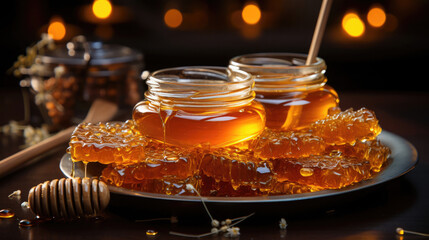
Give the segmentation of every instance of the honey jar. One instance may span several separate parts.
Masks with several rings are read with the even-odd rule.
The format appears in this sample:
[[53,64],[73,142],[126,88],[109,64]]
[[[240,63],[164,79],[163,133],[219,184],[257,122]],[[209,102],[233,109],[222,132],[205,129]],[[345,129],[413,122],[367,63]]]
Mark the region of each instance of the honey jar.
[[115,44],[107,44],[100,42],[91,42],[86,40],[84,36],[77,36],[67,43],[41,52],[35,57],[34,64],[27,71],[29,76],[21,82],[21,86],[26,87],[33,93],[36,105],[38,105],[45,122],[55,131],[73,124],[72,119],[75,118],[79,119],[79,114],[86,113],[90,105],[95,99],[100,98],[114,102],[123,107],[132,108],[142,97],[140,93],[144,87],[138,79],[143,68],[143,55],[139,52],[128,47]]
[[255,94],[252,89],[254,82],[250,74],[239,70],[235,71],[222,67],[180,67],[160,70],[152,73],[147,80],[148,89],[145,93],[145,100],[137,104],[133,111],[133,119],[141,134],[153,139],[177,146],[194,147],[199,146],[222,147],[245,141],[259,135],[265,127],[265,112],[261,103],[254,101]]
[[238,56],[231,59],[228,67],[233,71],[241,70],[249,73],[253,75],[255,79],[255,83],[254,90],[256,94],[255,99],[259,102],[263,104],[266,112],[266,126],[271,129],[284,131],[291,130],[298,130],[308,127],[310,124],[327,116],[329,109],[338,107],[339,99],[335,90],[327,84],[327,79],[325,75],[326,67],[325,61],[320,58],[316,58],[315,62],[309,65],[305,65],[307,55],[291,53],[257,53]]

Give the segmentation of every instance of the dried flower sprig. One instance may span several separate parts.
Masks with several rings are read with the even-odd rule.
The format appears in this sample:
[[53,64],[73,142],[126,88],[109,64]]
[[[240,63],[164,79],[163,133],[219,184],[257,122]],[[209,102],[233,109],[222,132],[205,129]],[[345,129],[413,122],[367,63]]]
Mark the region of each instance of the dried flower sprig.
[[204,198],[200,194],[198,190],[191,184],[186,184],[186,189],[189,191],[194,191],[199,197],[205,209],[211,220],[211,224],[213,228],[212,228],[210,232],[202,234],[194,235],[196,234],[188,234],[171,231],[169,233],[173,235],[185,237],[190,237],[199,238],[220,233],[220,232],[224,233],[224,237],[236,237],[240,235],[240,228],[234,226],[238,224],[248,218],[254,215],[254,212],[246,216],[231,219],[227,219],[221,222],[222,227],[219,228],[219,221],[213,218],[204,201]]
[[204,207],[212,222],[214,221],[212,220],[214,220],[207,207],[204,201],[204,199],[200,194],[198,190],[191,184],[186,184],[186,189],[189,191],[195,191],[200,198],[201,201]]
[[429,237],[429,234],[425,233],[423,233],[412,231],[406,230],[402,228],[398,227],[397,229],[396,227],[396,232],[397,234],[402,236],[403,235],[406,233],[420,236]]
[[13,73],[17,78],[23,75],[39,73],[44,71],[40,64],[35,63],[36,55],[43,53],[47,50],[51,50],[55,48],[55,43],[51,36],[45,33],[43,33],[40,40],[35,44],[31,46],[26,48],[26,55],[19,55],[17,61],[13,65],[13,66],[7,71]]
[[288,225],[285,219],[283,218],[281,218],[280,222],[279,220],[279,225],[280,229],[286,229]]
[[35,144],[41,141],[50,136],[47,125],[43,125],[39,128],[35,128],[30,125],[23,125],[16,121],[11,120],[8,125],[7,123],[6,125],[0,127],[0,132],[4,133],[5,134],[14,136],[21,135],[23,136],[25,141],[25,145],[21,147],[23,147],[24,148]]
[[[241,230],[237,227],[233,227],[250,217],[254,215],[256,213],[251,213],[251,214],[233,219],[238,221],[235,222],[230,225],[223,225],[220,229],[216,228],[215,227],[211,229],[211,232],[202,234],[194,235],[196,234],[190,234],[180,233],[172,231],[168,232],[172,235],[187,237],[191,237],[200,238],[202,237],[220,233],[220,232],[224,232],[226,237],[235,237],[239,235],[239,230]],[[232,236],[231,232],[232,233],[238,234],[233,236]],[[232,231],[231,228],[235,228]]]

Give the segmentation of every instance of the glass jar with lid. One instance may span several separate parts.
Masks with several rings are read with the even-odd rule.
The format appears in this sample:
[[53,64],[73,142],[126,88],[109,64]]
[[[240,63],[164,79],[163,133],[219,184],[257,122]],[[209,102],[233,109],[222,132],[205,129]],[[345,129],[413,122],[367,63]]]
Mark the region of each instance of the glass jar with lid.
[[93,100],[100,98],[112,101],[123,107],[135,105],[141,98],[140,92],[143,92],[143,86],[139,78],[143,68],[143,56],[140,52],[125,46],[114,44],[105,44],[101,42],[89,42],[82,36],[77,36],[69,42],[63,45],[59,45],[52,49],[47,49],[36,56],[33,65],[24,72],[29,77],[21,81],[21,86],[29,88],[35,97],[35,101],[41,111],[44,121],[50,125],[52,129],[59,129],[72,124],[72,119],[76,117],[78,104],[83,116]]
[[250,74],[242,71],[232,71],[223,67],[179,67],[160,70],[152,73],[147,80],[148,90],[145,94],[145,100],[136,105],[133,112],[133,118],[137,127],[142,134],[159,141],[174,145],[187,147],[208,145],[212,147],[221,147],[239,143],[259,135],[265,127],[265,114],[263,106],[258,102],[254,101],[254,93],[252,89],[254,81]]
[[266,126],[272,129],[285,131],[302,129],[314,122],[325,117],[328,113],[329,109],[338,107],[339,101],[338,95],[334,89],[327,84],[327,79],[325,75],[326,67],[325,61],[320,58],[316,58],[315,62],[310,65],[305,65],[307,55],[291,53],[255,53],[235,57],[230,60],[229,68],[234,71],[241,70],[249,73],[253,75],[255,79],[255,83],[254,90],[256,94],[255,99],[264,105],[266,113]]

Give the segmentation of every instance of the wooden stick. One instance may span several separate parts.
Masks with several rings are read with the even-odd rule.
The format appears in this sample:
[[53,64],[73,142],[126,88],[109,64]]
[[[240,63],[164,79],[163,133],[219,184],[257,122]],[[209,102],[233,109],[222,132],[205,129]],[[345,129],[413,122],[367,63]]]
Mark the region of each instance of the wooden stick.
[[332,4],[332,0],[323,0],[319,14],[317,22],[313,36],[310,48],[306,62],[306,65],[309,65],[314,62],[314,61],[317,56],[323,36],[325,29],[330,9]]

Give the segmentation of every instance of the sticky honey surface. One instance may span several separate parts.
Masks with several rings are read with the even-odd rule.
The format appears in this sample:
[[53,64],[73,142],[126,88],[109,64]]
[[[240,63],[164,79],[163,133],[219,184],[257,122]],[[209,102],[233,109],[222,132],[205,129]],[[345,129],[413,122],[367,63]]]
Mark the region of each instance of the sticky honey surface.
[[279,131],[268,128],[243,144],[236,144],[220,147],[207,145],[201,146],[178,146],[143,135],[138,131],[134,122],[97,124],[90,125],[86,124],[79,125],[74,133],[70,142],[70,151],[73,161],[99,162],[107,165],[101,176],[103,180],[112,185],[140,191],[168,194],[196,195],[193,191],[186,188],[186,184],[191,184],[204,196],[250,196],[303,193],[329,189],[338,189],[370,178],[380,171],[390,155],[390,150],[376,139],[381,130],[374,113],[367,109],[363,108],[356,111],[350,109],[342,112],[338,109],[331,110],[325,118],[317,120],[305,128],[287,131]]

